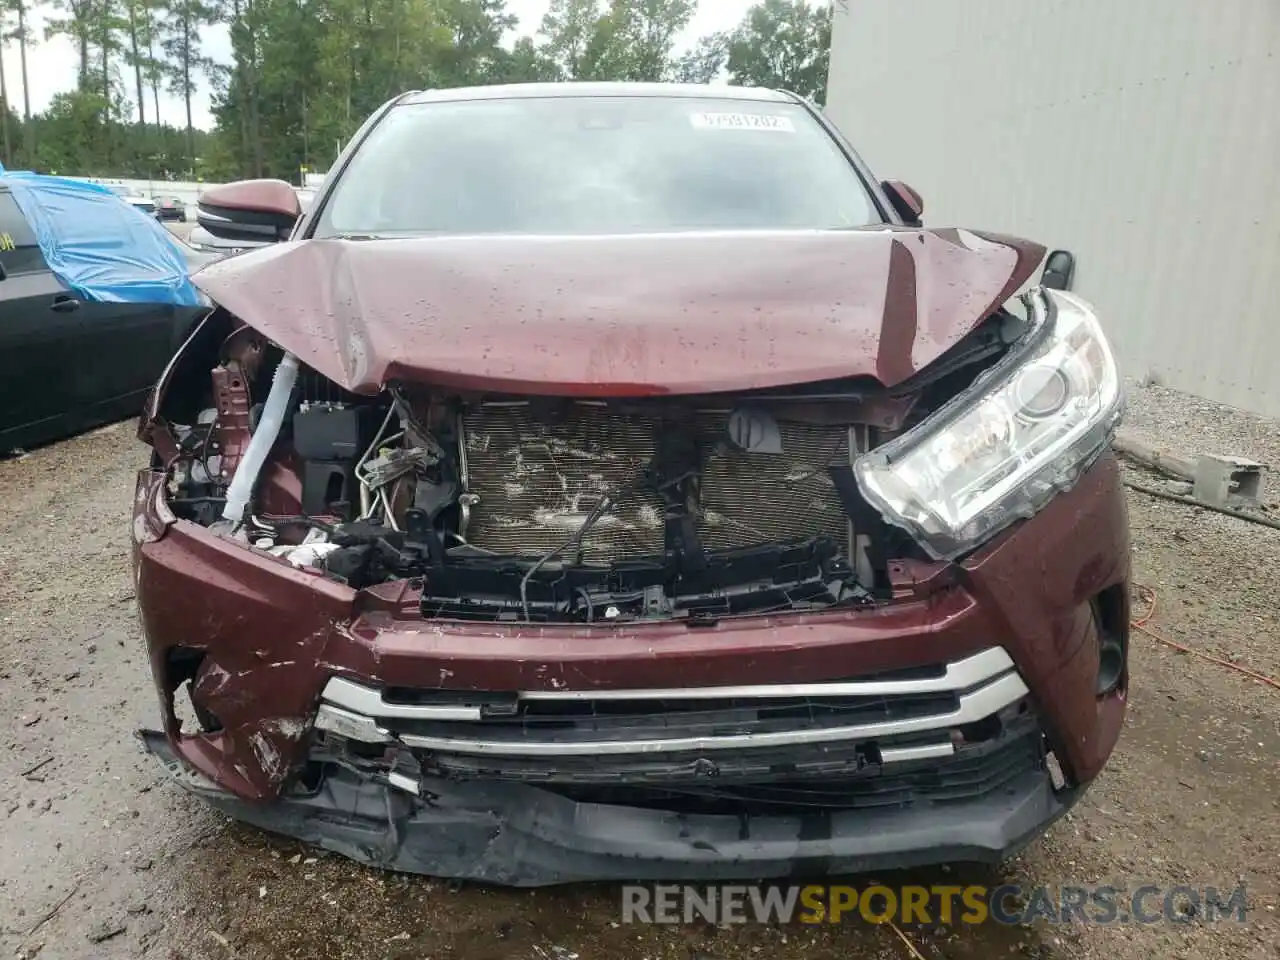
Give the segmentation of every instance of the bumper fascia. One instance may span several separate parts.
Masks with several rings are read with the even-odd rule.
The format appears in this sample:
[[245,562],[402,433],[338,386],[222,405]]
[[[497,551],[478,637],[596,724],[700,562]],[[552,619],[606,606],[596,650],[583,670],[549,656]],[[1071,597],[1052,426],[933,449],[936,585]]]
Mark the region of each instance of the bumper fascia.
[[145,750],[155,755],[176,782],[232,818],[318,846],[375,868],[511,886],[538,886],[587,881],[718,881],[851,875],[953,862],[996,863],[1017,853],[1075,804],[1085,787],[1054,791],[1047,773],[1029,773],[1009,784],[997,797],[931,809],[741,818],[734,816],[679,815],[653,810],[577,802],[524,784],[422,780],[424,803],[393,787],[348,773],[328,778],[320,791],[309,795],[284,794],[271,804],[247,803],[192,770],[177,757],[163,733],[146,731],[141,736]]
[[[486,690],[549,690],[804,682],[952,661],[997,644],[1009,651],[1071,787],[1054,795],[1045,782],[1026,785],[1022,807],[930,815],[870,830],[864,822],[803,850],[790,838],[791,854],[747,856],[754,876],[768,863],[811,858],[865,864],[883,854],[882,865],[1003,857],[1061,813],[1073,787],[1092,781],[1112,751],[1124,718],[1127,681],[1106,696],[1096,696],[1098,638],[1095,601],[1105,591],[1118,598],[1118,621],[1128,624],[1129,544],[1124,496],[1115,459],[1106,453],[1079,481],[1039,513],[948,570],[939,587],[878,610],[746,618],[695,629],[673,623],[611,628],[560,627],[424,622],[376,591],[359,593],[171,517],[163,503],[163,475],[145,472],[139,476],[134,518],[134,557],[138,599],[162,710],[166,753],[217,789],[213,802],[240,807],[239,817],[337,849],[344,840],[316,835],[331,829],[290,798],[275,802],[308,755],[311,726],[323,686],[338,675],[371,685]],[[416,833],[433,826],[494,832],[491,802],[518,819],[522,805],[514,788],[447,784],[439,795],[458,800],[411,817]],[[184,734],[173,711],[173,690],[185,679],[173,669],[176,648],[203,661],[191,679],[193,697],[223,723],[217,734]],[[560,798],[534,805],[550,818],[528,826],[526,842],[570,823],[579,833],[607,814],[589,805],[566,811]],[[580,863],[565,876],[636,876],[594,861],[583,840],[550,846]],[[748,852],[737,848],[730,857],[716,858],[718,876]],[[679,863],[658,855],[653,862],[680,877]],[[413,870],[411,862],[383,864]]]

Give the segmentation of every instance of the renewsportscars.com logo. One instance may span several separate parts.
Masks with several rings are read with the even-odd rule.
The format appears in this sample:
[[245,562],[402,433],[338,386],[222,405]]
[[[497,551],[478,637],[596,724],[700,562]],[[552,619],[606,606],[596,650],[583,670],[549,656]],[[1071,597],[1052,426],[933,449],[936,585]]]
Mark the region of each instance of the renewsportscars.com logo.
[[979,885],[888,886],[876,884],[861,888],[850,886],[734,886],[631,885],[622,887],[623,923],[689,924],[699,921],[716,924],[833,924],[858,920],[870,923],[929,924],[940,925],[997,923],[1009,925],[1029,924],[1037,920],[1050,923],[1102,925],[1246,921],[1247,894],[1243,883],[1228,890],[1213,887],[1141,885],[1131,889],[1105,885],[1028,886],[1011,884],[994,887]]

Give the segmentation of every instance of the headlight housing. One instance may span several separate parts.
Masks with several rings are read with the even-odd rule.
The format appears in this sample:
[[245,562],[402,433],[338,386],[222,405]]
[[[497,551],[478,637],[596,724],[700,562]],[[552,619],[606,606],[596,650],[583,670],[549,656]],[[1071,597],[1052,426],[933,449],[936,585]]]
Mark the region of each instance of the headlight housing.
[[1124,396],[1114,355],[1091,305],[1070,293],[1040,288],[1025,296],[1031,327],[1005,358],[980,376],[970,388],[913,429],[858,459],[854,468],[861,493],[890,523],[905,530],[937,559],[953,559],[973,549],[1020,518],[1031,517],[1059,492],[1070,488],[1106,447],[1121,417]]

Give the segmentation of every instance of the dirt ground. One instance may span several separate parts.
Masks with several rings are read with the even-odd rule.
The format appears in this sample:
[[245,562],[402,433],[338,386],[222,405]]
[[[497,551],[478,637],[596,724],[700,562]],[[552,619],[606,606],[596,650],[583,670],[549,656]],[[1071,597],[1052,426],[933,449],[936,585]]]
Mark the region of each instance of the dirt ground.
[[[522,892],[450,885],[384,874],[229,823],[169,786],[133,742],[133,729],[155,723],[158,711],[143,655],[128,563],[128,516],[134,471],[146,460],[129,424],[119,425],[0,463],[0,703],[9,705],[0,716],[0,944],[7,956],[53,958],[392,960],[723,960],[749,958],[988,960],[995,957],[1145,959],[1152,957],[1258,960],[1280,955],[1280,691],[1137,634],[1134,641],[1132,702],[1127,728],[1111,764],[1074,812],[998,875],[1015,883],[1110,883],[1133,890],[1142,884],[1249,887],[1248,923],[1071,926],[904,929],[910,947],[889,927],[642,927],[621,924],[619,890],[605,886]],[[1187,646],[1280,677],[1280,532],[1133,493],[1130,500],[1136,579],[1156,591],[1153,630]],[[1210,448],[1280,463],[1280,427],[1156,388],[1134,391],[1129,426],[1158,444],[1187,454]],[[955,883],[966,874],[941,870],[909,878],[924,883]]]

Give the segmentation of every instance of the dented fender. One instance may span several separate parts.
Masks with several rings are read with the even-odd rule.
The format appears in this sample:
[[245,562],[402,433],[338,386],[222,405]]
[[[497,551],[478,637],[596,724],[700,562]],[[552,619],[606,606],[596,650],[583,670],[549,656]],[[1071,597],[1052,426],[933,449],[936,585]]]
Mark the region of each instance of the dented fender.
[[[343,585],[294,568],[241,542],[226,540],[197,525],[173,517],[164,504],[164,473],[145,471],[139,478],[134,508],[133,531],[136,592],[161,705],[164,733],[174,752],[201,773],[247,801],[272,799],[304,759],[318,696],[326,674],[322,664],[334,631],[351,619],[355,593]],[[187,683],[198,712],[217,729],[200,732],[183,730],[173,703],[176,691]]]

